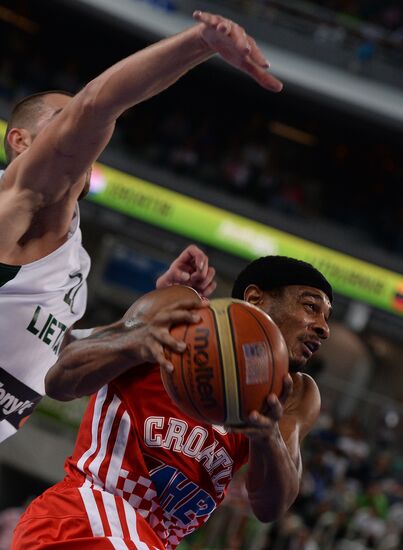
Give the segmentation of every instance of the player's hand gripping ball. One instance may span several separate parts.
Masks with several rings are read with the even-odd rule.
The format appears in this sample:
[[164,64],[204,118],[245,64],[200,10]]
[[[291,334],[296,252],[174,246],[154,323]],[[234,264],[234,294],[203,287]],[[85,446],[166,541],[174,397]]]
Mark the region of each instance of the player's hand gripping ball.
[[209,307],[198,310],[202,320],[197,324],[175,326],[170,332],[176,339],[186,341],[187,348],[183,354],[166,352],[167,356],[174,366],[174,371],[170,374],[161,369],[162,379],[166,390],[173,401],[182,411],[197,420],[213,424],[224,424],[228,426],[244,426],[252,410],[261,410],[269,393],[281,394],[284,376],[288,373],[289,360],[287,348],[283,337],[278,327],[268,315],[256,307],[246,302],[229,298],[212,300]]

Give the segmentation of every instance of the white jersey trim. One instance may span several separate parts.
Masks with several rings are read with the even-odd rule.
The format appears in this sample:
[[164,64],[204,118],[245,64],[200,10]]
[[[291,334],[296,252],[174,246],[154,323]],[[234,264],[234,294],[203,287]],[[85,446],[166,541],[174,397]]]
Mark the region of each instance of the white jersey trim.
[[82,487],[79,489],[89,521],[94,537],[100,537],[105,536],[105,534],[101,518],[94,495],[92,490]]
[[98,429],[100,421],[102,409],[104,403],[107,395],[108,387],[109,386],[105,385],[99,391],[96,398],[92,422],[91,437],[91,445],[89,449],[83,454],[77,463],[77,467],[81,472],[85,473],[84,467],[86,462],[95,452],[97,448],[98,444]]

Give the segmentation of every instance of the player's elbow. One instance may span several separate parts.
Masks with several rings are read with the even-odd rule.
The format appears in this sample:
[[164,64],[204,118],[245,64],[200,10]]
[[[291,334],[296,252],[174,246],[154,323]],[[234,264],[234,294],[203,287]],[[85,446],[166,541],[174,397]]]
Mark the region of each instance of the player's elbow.
[[45,392],[47,396],[55,400],[62,401],[69,401],[75,398],[72,396],[68,393],[67,394],[65,386],[63,383],[63,379],[56,365],[55,364],[48,372],[45,377]]
[[119,113],[118,111],[113,97],[109,92],[103,81],[99,79],[94,79],[85,86],[80,92],[81,96],[81,117],[94,121],[100,120],[104,125],[106,121],[109,123],[116,119]]
[[281,506],[277,505],[275,506],[271,505],[267,503],[259,503],[251,504],[252,509],[255,516],[260,522],[265,523],[269,523],[274,522],[280,519],[285,515],[289,508],[288,506]]
[[82,88],[71,103],[71,108],[64,110],[59,120],[59,131],[56,135],[53,145],[55,152],[63,157],[68,157],[76,155],[77,149],[77,132],[80,132],[81,136],[87,136],[89,132],[92,132],[96,140],[96,132],[99,127],[103,127],[109,123],[109,115],[110,108],[102,90],[102,86],[95,79]]
[[285,515],[296,499],[298,495],[298,491],[291,491],[286,495],[280,496],[275,494],[268,498],[264,496],[255,498],[249,494],[249,499],[252,510],[257,519],[263,523],[268,523],[276,521],[280,519]]

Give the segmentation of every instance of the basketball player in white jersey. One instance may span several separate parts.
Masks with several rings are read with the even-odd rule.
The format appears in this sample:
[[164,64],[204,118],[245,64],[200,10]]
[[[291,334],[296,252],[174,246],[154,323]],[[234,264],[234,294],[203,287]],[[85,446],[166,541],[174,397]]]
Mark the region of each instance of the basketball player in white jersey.
[[[198,23],[192,27],[120,61],[92,81],[73,97],[61,92],[48,92],[26,99],[15,108],[7,129],[5,146],[9,164],[0,180],[0,292],[0,442],[15,432],[43,394],[45,374],[55,360],[65,332],[84,313],[86,298],[85,280],[90,266],[89,258],[81,246],[77,200],[88,192],[92,165],[110,140],[118,117],[127,109],[167,88],[189,70],[217,53],[227,62],[246,73],[268,90],[281,91],[281,83],[267,72],[268,64],[255,42],[236,24],[219,16],[196,12],[194,16]],[[190,319],[189,304],[181,304],[179,316]],[[178,313],[170,311],[164,322],[169,325],[169,315],[178,320]],[[154,330],[150,341],[157,338]]]

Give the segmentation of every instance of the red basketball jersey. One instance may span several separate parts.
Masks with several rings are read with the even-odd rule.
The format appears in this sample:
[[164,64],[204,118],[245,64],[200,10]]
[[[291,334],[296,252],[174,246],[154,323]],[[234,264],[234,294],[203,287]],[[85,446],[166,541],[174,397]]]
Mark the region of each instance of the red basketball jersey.
[[228,434],[223,427],[201,424],[182,413],[170,400],[162,384],[158,366],[145,365],[135,368],[109,385],[105,386],[92,398],[82,421],[73,455],[66,462],[67,480],[89,487],[100,489],[121,497],[143,516],[167,549],[174,549],[180,542],[182,538],[203,524],[225,496],[226,489],[234,474],[248,460],[248,439],[240,434]]

